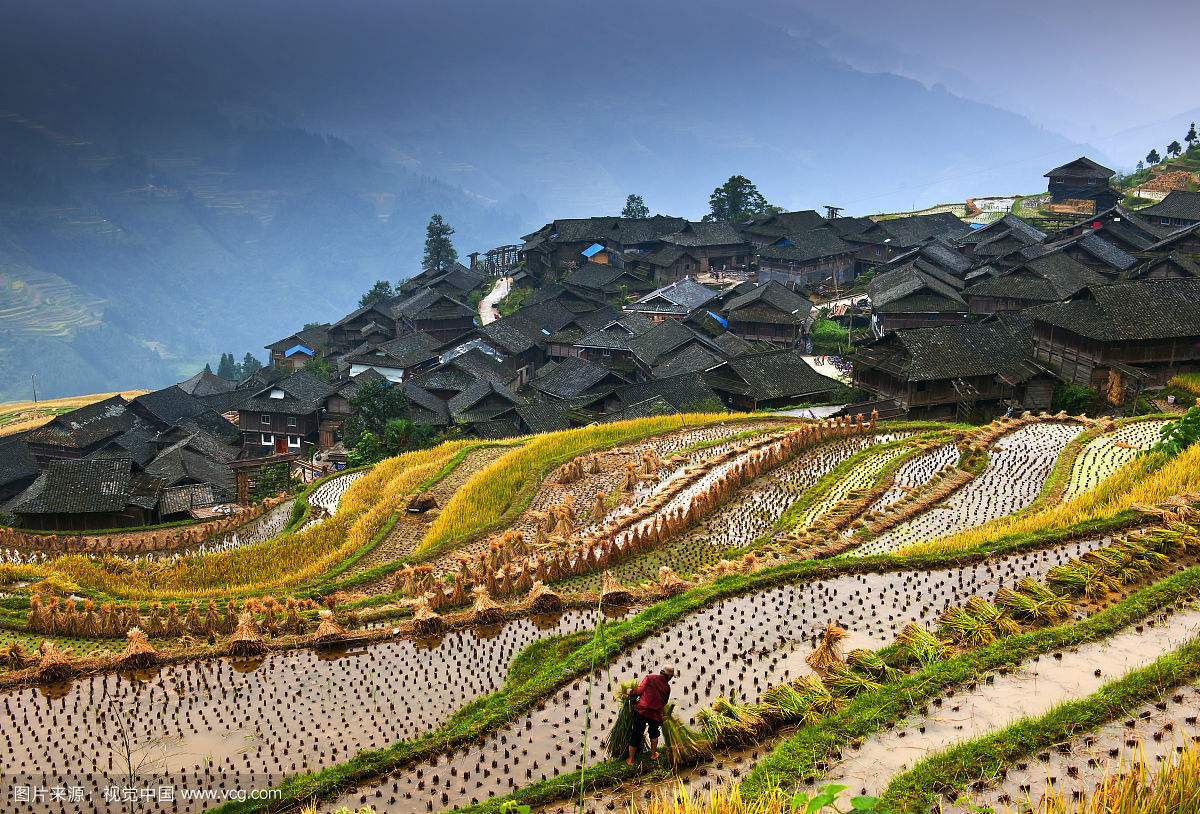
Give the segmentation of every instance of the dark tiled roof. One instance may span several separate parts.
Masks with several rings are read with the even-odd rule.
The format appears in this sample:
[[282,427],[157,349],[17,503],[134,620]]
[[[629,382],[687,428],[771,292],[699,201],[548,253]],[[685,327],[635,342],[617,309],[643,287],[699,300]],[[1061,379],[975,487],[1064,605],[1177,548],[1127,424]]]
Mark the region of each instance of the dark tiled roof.
[[347,356],[348,362],[366,365],[376,364],[386,367],[407,368],[438,358],[437,348],[441,344],[430,335],[421,331],[412,331],[381,343],[368,351],[355,353]]
[[652,375],[656,378],[665,378],[687,374],[699,373],[721,363],[725,357],[708,346],[697,343],[692,343],[684,346],[676,352],[665,354],[665,361],[659,363],[652,370]]
[[856,359],[856,365],[878,368],[907,381],[926,381],[983,376],[999,376],[1009,383],[1024,381],[1040,372],[1041,368],[1032,360],[1033,344],[1029,320],[1021,315],[1009,319],[901,330],[888,335],[861,349]]
[[1144,280],[1090,288],[1070,301],[1035,307],[1026,311],[1032,318],[1099,341],[1128,341],[1200,337],[1200,277],[1162,280]]
[[183,420],[204,412],[207,408],[205,404],[197,398],[187,393],[177,385],[148,393],[135,398],[132,403],[134,411],[145,414],[165,427],[173,426]]
[[1022,252],[1029,259],[1050,252],[1077,247],[1109,266],[1118,271],[1124,271],[1136,265],[1138,259],[1091,231],[1087,231],[1080,235],[1060,240],[1040,246],[1031,246]]
[[504,385],[489,381],[481,380],[474,383],[464,391],[452,397],[448,403],[450,413],[456,421],[470,422],[491,419],[497,411],[490,408],[479,409],[478,404],[496,394],[511,405],[520,404],[524,402]]
[[721,246],[742,244],[747,242],[735,226],[729,222],[717,221],[715,222],[689,222],[678,231],[665,236],[663,240],[670,244],[683,247],[698,247]]
[[39,473],[39,469],[32,454],[23,440],[16,437],[0,437],[0,487],[35,476]]
[[648,318],[640,314],[627,314],[619,319],[615,319],[603,326],[583,336],[575,343],[577,347],[612,349],[628,349],[630,341],[634,338],[654,328],[654,323]]
[[[289,346],[282,349],[286,350],[293,344],[302,344],[314,350],[328,346],[330,324],[326,323],[304,329],[270,344],[264,347],[271,349],[281,346]],[[359,311],[371,310],[369,306]]]
[[659,398],[668,403],[677,411],[683,408],[711,400],[720,401],[716,394],[705,382],[702,377],[692,374],[652,380],[619,389],[613,392],[624,407]]
[[1200,277],[1200,264],[1185,254],[1172,252],[1164,256],[1150,259],[1141,265],[1129,271],[1128,276],[1132,279],[1148,276],[1157,270],[1165,266],[1170,268],[1182,276]]
[[616,282],[620,277],[626,273],[625,269],[612,264],[588,262],[580,265],[580,267],[568,275],[564,280],[564,285],[596,290],[602,290]]
[[682,257],[690,254],[685,248],[674,245],[667,245],[657,251],[637,257],[638,261],[664,268],[671,266]]
[[770,306],[801,324],[812,311],[813,303],[776,281],[770,281],[731,299],[721,309],[726,316],[739,309],[751,306],[762,305]]
[[[335,390],[331,385],[301,369],[286,378],[259,391],[241,405],[239,409],[250,412],[304,415],[316,413],[327,399]],[[283,392],[283,398],[272,398],[271,393],[278,390]]]
[[556,404],[544,402],[536,403],[517,405],[514,409],[529,432],[534,433],[550,432],[563,430],[571,428],[571,423],[561,406]]
[[844,241],[834,232],[826,227],[800,232],[789,233],[782,239],[787,241],[787,245],[776,245],[764,246],[757,251],[758,255],[763,258],[804,262],[851,253],[855,251],[854,247]]
[[1168,218],[1185,220],[1200,221],[1200,192],[1181,190],[1171,190],[1161,202],[1137,211],[1140,217]]
[[817,372],[806,362],[800,352],[790,350],[777,352],[739,357],[727,361],[705,373],[706,381],[714,390],[739,393],[753,397],[757,402],[783,399],[794,399],[833,392],[843,386],[840,382]]
[[153,510],[156,505],[163,484],[158,480],[134,475],[132,460],[124,459],[68,460],[51,461],[46,469],[12,507],[14,512],[21,514],[64,514],[123,511],[130,504]]
[[228,465],[228,461],[215,460],[192,446],[189,438],[160,452],[145,468],[146,473],[163,481],[165,486],[176,486],[188,483],[199,483],[211,485],[215,493],[223,499],[228,499],[234,496],[236,492],[233,473]]
[[206,370],[202,371],[177,385],[181,390],[190,395],[198,397],[227,393],[236,388],[236,383],[221,378]]
[[563,305],[575,305],[577,309],[588,308],[596,308],[603,304],[603,295],[595,291],[588,291],[566,286],[561,283],[554,282],[539,286],[532,291],[524,302],[523,307],[537,305],[547,302],[556,301]]
[[380,300],[358,308],[348,314],[330,326],[332,328],[339,328],[355,321],[360,317],[370,314],[381,320],[391,320],[393,316],[392,307],[399,302],[404,301],[400,298],[389,298],[391,299]]
[[443,426],[449,424],[449,409],[446,402],[412,382],[406,382],[403,387],[403,392],[409,403],[409,417],[414,423],[429,425]]
[[1059,176],[1078,177],[1086,177],[1106,179],[1114,175],[1116,172],[1086,157],[1080,157],[1072,161],[1048,171],[1044,176],[1050,178]]
[[532,387],[541,392],[559,399],[568,400],[595,388],[608,378],[615,387],[627,382],[607,368],[577,357],[567,357],[560,362],[548,373],[532,382]]
[[27,442],[77,449],[83,449],[120,434],[132,426],[134,419],[125,400],[118,395],[58,416],[43,426],[29,431],[24,436]]
[[650,368],[656,366],[665,355],[689,343],[700,341],[700,336],[687,327],[675,321],[665,321],[628,341],[628,347],[637,359]]
[[409,296],[393,303],[390,308],[390,315],[397,317],[403,316],[409,319],[429,319],[432,313],[451,316],[458,315],[470,315],[475,312],[464,303],[448,295],[433,289],[421,289]]
[[[958,290],[929,274],[910,267],[905,267],[877,275],[869,284],[869,295],[873,310],[880,313],[914,311],[914,305],[910,298],[917,294],[922,294],[931,301],[940,301],[939,307],[933,310],[943,311],[966,310],[966,303]],[[923,306],[929,302],[922,301]]]
[[131,458],[138,466],[143,466],[152,459],[159,449],[158,442],[160,428],[139,417],[135,417],[133,424],[125,432],[109,441],[88,457],[98,458]]
[[1168,251],[1180,240],[1194,236],[1200,235],[1200,223],[1189,226],[1183,227],[1171,233],[1166,237],[1160,241],[1147,247],[1146,251],[1151,252],[1161,252]]
[[950,213],[934,213],[936,214],[907,216],[881,220],[876,223],[882,231],[892,238],[890,244],[901,248],[914,246],[935,237],[939,237],[949,240],[959,237],[970,231],[969,225]]
[[680,280],[649,293],[626,308],[632,311],[663,313],[685,316],[697,310],[718,296],[716,292],[688,277]]
[[679,218],[657,215],[649,218],[637,219],[614,217],[603,217],[555,220],[538,231],[523,238],[526,242],[521,251],[531,250],[546,242],[569,243],[602,243],[610,242],[625,246],[656,242],[666,235],[676,231],[688,221]]
[[999,219],[981,228],[972,230],[963,234],[954,241],[958,245],[980,244],[1005,235],[1012,235],[1025,244],[1040,243],[1047,237],[1045,233],[1018,217],[1010,213],[1006,213]]
[[546,301],[531,305],[524,305],[512,314],[480,327],[479,333],[502,350],[512,354],[520,354],[546,342],[549,336],[560,330],[575,319],[575,314],[556,301]]
[[[773,236],[777,237],[816,229],[830,222],[814,210],[800,210],[796,211],[777,213],[756,218],[744,227],[745,231],[756,235]],[[841,220],[848,221],[853,219],[846,218]]]
[[1076,261],[1064,252],[1058,251],[1035,258],[997,276],[985,279],[969,287],[965,292],[968,296],[1005,297],[1050,302],[1070,297],[1090,285],[1099,285],[1105,282],[1102,276]]

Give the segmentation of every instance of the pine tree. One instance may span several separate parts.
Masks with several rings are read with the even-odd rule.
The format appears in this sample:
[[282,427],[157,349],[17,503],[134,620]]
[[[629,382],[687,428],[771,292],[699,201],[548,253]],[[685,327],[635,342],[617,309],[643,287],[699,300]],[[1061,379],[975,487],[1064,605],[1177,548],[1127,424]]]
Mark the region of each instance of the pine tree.
[[239,379],[243,379],[253,374],[262,368],[261,362],[249,352],[247,351],[240,366],[240,374]]
[[744,221],[782,210],[780,208],[769,204],[753,182],[744,176],[736,175],[730,177],[725,183],[715,189],[710,196],[710,214],[705,216],[704,221]]
[[1166,148],[1167,153],[1172,156],[1179,156],[1182,152],[1182,147],[1178,141],[1172,141]]
[[213,371],[212,371],[210,363],[206,362],[203,373],[212,374]]
[[1196,126],[1195,122],[1192,122],[1188,131],[1185,137],[1185,141],[1188,145],[1189,150],[1196,146],[1199,141],[1200,143],[1200,136],[1197,135]]
[[223,379],[233,381],[237,381],[237,367],[232,353],[222,353],[217,372],[217,376]]
[[1161,161],[1161,157],[1157,150],[1152,148],[1145,158],[1146,164],[1151,165],[1157,164]]
[[629,194],[620,217],[627,218],[646,218],[650,217],[650,212],[641,195]]
[[422,263],[423,270],[438,273],[448,271],[458,259],[457,251],[450,239],[450,235],[454,234],[455,230],[445,222],[440,214],[433,214],[428,224],[424,257]]

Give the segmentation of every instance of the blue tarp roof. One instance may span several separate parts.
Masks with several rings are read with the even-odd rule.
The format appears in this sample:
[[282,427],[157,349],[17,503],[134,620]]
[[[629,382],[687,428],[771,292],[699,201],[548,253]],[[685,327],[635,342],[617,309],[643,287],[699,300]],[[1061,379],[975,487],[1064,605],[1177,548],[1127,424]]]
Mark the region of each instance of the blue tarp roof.
[[289,357],[299,352],[302,352],[310,356],[315,356],[315,352],[313,350],[302,344],[298,344],[285,351],[284,356]]
[[604,246],[598,243],[594,243],[580,253],[587,258],[593,257],[596,254],[604,250]]
[[715,313],[711,311],[707,311],[707,314],[711,317],[723,327],[727,329],[728,327],[728,320]]

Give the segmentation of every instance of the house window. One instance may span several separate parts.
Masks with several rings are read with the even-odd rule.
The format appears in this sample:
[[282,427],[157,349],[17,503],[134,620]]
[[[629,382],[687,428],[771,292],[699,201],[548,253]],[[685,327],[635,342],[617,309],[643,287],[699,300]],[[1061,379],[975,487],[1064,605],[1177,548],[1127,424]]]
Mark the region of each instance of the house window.
[[260,414],[260,423],[264,425],[271,425],[271,416],[268,414]]
[[299,449],[301,440],[299,436],[288,436],[287,440],[287,444],[289,448],[294,448]]
[[298,424],[298,420],[296,416],[287,416],[287,427],[296,427]]
[[262,445],[267,446],[273,444],[273,437],[271,434],[263,433],[261,443]]

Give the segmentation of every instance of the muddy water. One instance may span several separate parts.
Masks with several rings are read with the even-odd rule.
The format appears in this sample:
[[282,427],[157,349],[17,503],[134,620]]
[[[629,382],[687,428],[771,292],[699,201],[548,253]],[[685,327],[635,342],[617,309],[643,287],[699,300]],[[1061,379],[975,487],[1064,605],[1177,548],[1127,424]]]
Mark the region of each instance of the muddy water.
[[[777,520],[820,478],[853,455],[872,446],[901,438],[904,434],[881,434],[840,439],[802,451],[793,459],[753,482],[695,528],[679,536],[666,545],[619,564],[610,570],[619,581],[628,584],[656,577],[661,566],[668,566],[684,577],[696,573],[700,568],[717,562],[726,551],[747,545],[773,528]],[[566,583],[576,589],[597,589],[602,577],[598,573],[575,578]]]
[[919,455],[897,468],[894,479],[894,484],[868,510],[882,512],[889,508],[910,492],[926,484],[935,473],[954,464],[957,460],[959,454],[957,446],[952,443],[946,443]]
[[[617,681],[635,679],[668,663],[678,670],[674,703],[685,720],[718,695],[733,693],[753,701],[764,688],[809,671],[804,659],[811,651],[817,633],[832,619],[851,633],[846,647],[878,647],[890,642],[898,630],[911,621],[929,625],[948,604],[959,604],[975,593],[989,599],[1000,584],[1011,584],[1022,576],[1042,577],[1050,567],[1104,544],[1096,540],[958,569],[844,576],[818,582],[783,586],[719,602],[634,646],[611,666],[592,678],[574,682],[532,712],[469,747],[417,767],[411,767],[349,794],[325,810],[370,804],[381,814],[433,811],[481,800],[576,768],[584,751],[591,761],[599,759],[618,710],[610,687]],[[590,735],[584,744],[585,714],[590,685],[592,699]]]
[[1106,683],[1147,665],[1200,634],[1200,609],[1191,608],[1173,614],[1152,626],[1125,630],[1107,639],[1032,659],[1010,674],[994,676],[994,681],[934,701],[928,715],[915,715],[893,729],[869,738],[860,749],[844,751],[842,760],[830,769],[822,783],[831,782],[847,785],[854,794],[879,795],[894,776],[912,767],[915,763],[954,744],[989,734],[1023,718],[1042,715],[1061,703],[1086,697]]
[[[119,736],[123,726],[131,735],[135,751],[146,767],[138,783],[196,788],[264,788],[279,782],[286,775],[347,760],[360,749],[377,748],[433,730],[470,700],[500,688],[512,658],[528,643],[552,635],[592,628],[596,612],[571,611],[550,622],[515,621],[489,632],[458,632],[424,645],[398,640],[330,654],[301,650],[274,653],[257,663],[236,663],[225,659],[166,666],[139,680],[112,674],[93,676],[47,692],[35,687],[0,695],[0,767],[24,783],[43,786],[76,785],[97,789],[97,796],[81,805],[54,803],[30,810],[42,812],[99,812],[108,810],[98,791],[112,782],[125,786],[119,775],[124,758]],[[180,805],[178,811],[199,810],[199,806]]]
[[[969,803],[975,806],[989,805],[1000,811],[1026,811],[1034,808],[1046,792],[1053,791],[1067,800],[1088,798],[1102,781],[1117,774],[1141,770],[1148,780],[1164,761],[1171,760],[1184,745],[1200,738],[1197,715],[1200,710],[1200,688],[1190,686],[1172,689],[1162,697],[1094,731],[1080,735],[1065,743],[1027,757],[1008,767],[1002,780],[996,787],[970,794]],[[980,809],[946,801],[943,805],[943,811],[967,814]]]
[[852,552],[858,555],[880,554],[915,542],[933,539],[974,527],[1023,509],[1035,500],[1064,448],[1083,429],[1081,425],[1070,423],[1038,423],[1023,426],[998,440],[992,449],[984,472],[942,503],[899,525]]

